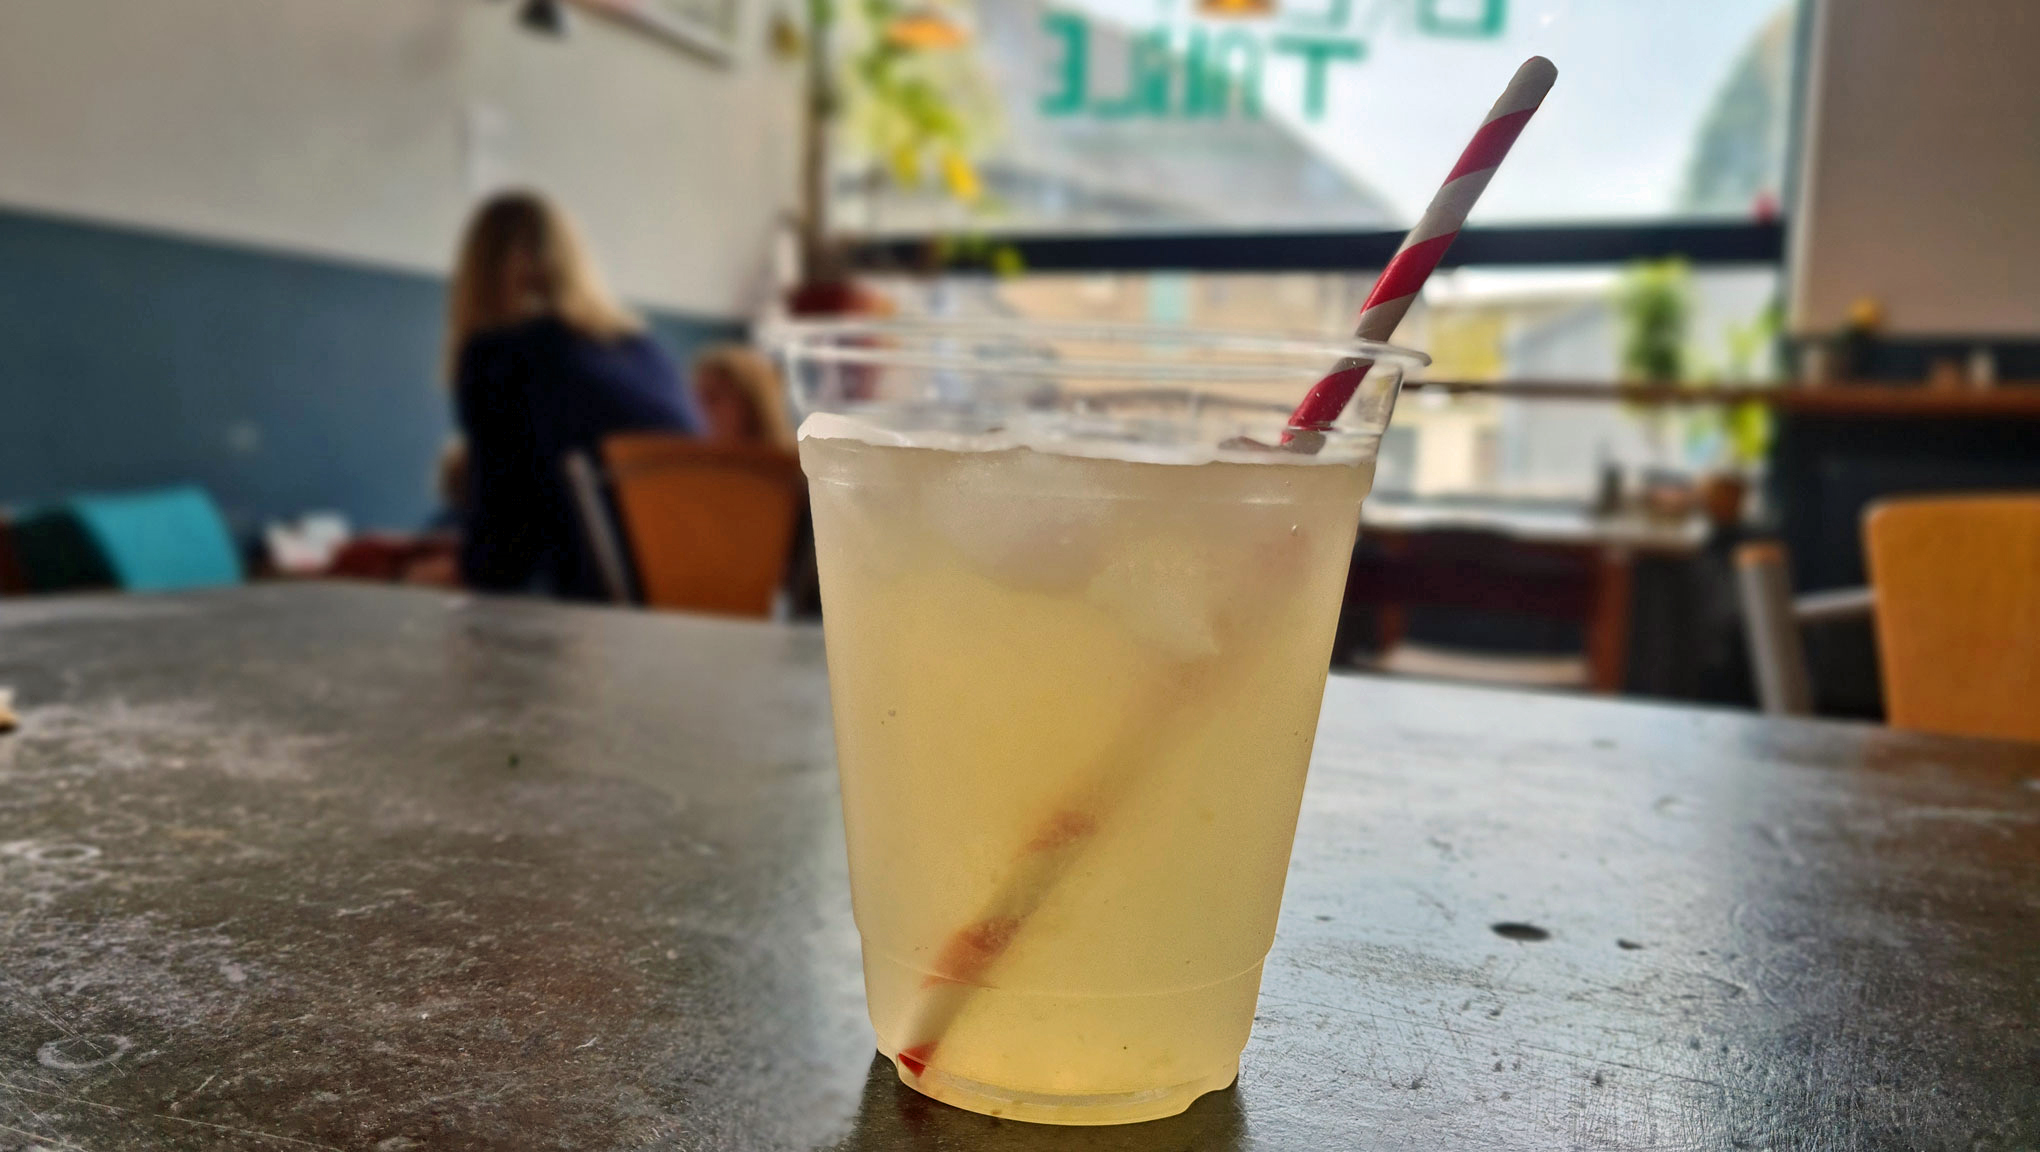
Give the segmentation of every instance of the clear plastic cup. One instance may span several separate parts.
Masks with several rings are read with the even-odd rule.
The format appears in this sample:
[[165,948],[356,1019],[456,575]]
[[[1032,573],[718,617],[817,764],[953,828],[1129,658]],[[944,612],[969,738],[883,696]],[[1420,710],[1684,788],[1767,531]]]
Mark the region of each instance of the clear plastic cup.
[[[1169,1116],[1235,1079],[1273,934],[1362,500],[1402,377],[1422,355],[1382,345],[1169,330],[846,321],[792,326],[774,335],[805,418],[799,452],[810,482],[853,897],[873,1028],[904,1083],[934,1098],[989,1115],[1063,1124],[1123,1123]],[[1285,442],[1289,409],[1311,384],[1348,357],[1374,363],[1336,427]]]

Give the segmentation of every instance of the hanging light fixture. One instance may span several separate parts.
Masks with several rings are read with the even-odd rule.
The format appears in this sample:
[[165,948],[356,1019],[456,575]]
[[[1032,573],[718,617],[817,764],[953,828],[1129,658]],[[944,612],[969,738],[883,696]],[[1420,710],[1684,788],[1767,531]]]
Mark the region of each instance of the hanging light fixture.
[[570,30],[569,20],[563,0],[525,0],[518,13],[517,20],[520,25],[536,34],[558,39],[566,37]]

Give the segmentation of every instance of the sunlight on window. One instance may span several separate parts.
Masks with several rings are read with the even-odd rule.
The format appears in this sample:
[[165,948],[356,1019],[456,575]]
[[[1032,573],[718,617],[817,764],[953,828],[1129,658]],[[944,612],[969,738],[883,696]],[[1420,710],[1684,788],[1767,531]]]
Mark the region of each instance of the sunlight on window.
[[[954,232],[1108,233],[1144,230],[1399,229],[1412,222],[1512,68],[1533,52],[1555,60],[1562,77],[1506,171],[1486,193],[1474,223],[1687,217],[1770,218],[1780,205],[1791,94],[1794,0],[1004,0],[977,0],[970,28],[929,48],[889,31],[909,10],[891,0],[842,6],[838,79],[846,110],[833,147],[832,218],[838,228],[870,236]],[[958,196],[949,174],[969,166],[972,196]]]

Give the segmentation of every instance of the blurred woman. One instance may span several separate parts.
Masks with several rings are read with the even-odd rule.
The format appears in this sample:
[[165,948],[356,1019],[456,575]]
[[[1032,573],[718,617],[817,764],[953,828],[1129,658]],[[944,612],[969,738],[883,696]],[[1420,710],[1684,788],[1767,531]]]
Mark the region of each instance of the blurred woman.
[[694,360],[692,378],[694,408],[703,438],[721,444],[768,444],[790,452],[795,448],[794,431],[788,417],[778,373],[765,357],[753,349],[734,344],[714,345]]
[[594,455],[604,437],[630,430],[690,430],[676,373],[665,355],[644,335],[641,320],[617,303],[600,279],[572,223],[556,205],[532,192],[509,192],[480,206],[465,232],[451,289],[447,349],[459,420],[468,450],[459,565],[463,582],[480,589],[537,591],[567,598],[600,599],[604,590],[565,484],[562,462],[574,450]]

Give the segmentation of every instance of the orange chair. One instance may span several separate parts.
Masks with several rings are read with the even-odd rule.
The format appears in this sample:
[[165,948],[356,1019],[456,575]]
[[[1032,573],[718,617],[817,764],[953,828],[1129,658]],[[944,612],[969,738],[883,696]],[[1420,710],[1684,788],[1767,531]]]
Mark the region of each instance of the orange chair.
[[1894,727],[2040,742],[2040,494],[1900,499],[1873,505],[1865,519],[1866,552],[1876,604],[1876,627],[1887,714]]
[[604,465],[633,558],[643,603],[653,607],[761,617],[770,616],[788,567],[806,491],[796,456],[774,447],[722,447],[675,435],[646,433],[612,436],[601,445]]

